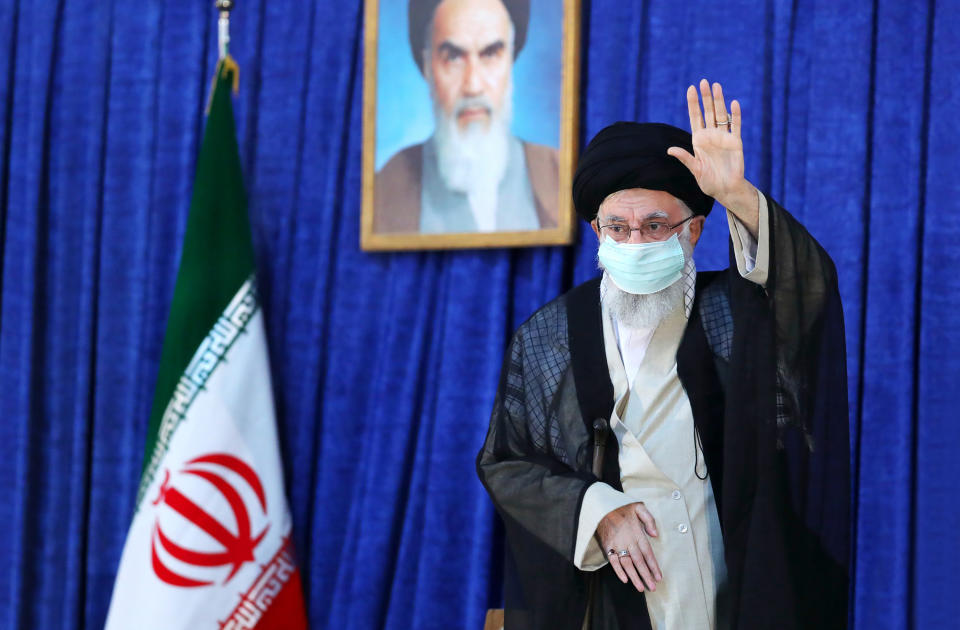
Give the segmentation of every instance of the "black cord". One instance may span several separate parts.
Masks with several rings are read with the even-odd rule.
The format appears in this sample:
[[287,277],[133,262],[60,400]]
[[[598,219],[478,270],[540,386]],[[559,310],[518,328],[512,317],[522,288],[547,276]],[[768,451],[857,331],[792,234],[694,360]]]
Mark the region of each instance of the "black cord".
[[702,448],[702,444],[694,423],[693,431],[694,433],[694,444],[695,458],[694,471],[697,478],[704,481],[708,478],[708,472],[705,472],[703,477],[700,476],[698,471],[699,453]]

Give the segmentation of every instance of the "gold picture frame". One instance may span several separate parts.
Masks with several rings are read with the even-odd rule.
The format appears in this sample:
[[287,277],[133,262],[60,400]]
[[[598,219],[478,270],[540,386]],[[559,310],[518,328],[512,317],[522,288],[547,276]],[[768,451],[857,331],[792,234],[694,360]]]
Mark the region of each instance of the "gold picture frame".
[[[483,231],[448,231],[436,232],[405,228],[383,228],[386,214],[382,208],[377,216],[376,190],[377,164],[378,156],[383,163],[384,157],[377,154],[378,92],[378,61],[382,7],[389,5],[394,21],[390,26],[391,51],[397,52],[398,31],[411,48],[406,53],[412,67],[417,68],[412,58],[412,36],[398,26],[396,18],[400,5],[406,11],[410,0],[365,0],[362,179],[361,250],[369,251],[414,250],[565,245],[573,242],[576,226],[576,217],[570,192],[577,151],[580,48],[580,0],[551,0],[562,7],[559,59],[560,66],[558,146],[555,151],[557,189],[555,194],[556,214],[545,220],[541,210],[540,196],[536,198],[539,227],[535,229]],[[382,194],[383,199],[406,199],[419,204],[421,192],[406,194]],[[408,212],[417,216],[416,225],[422,226],[419,206]],[[421,90],[421,102],[424,87],[411,85],[411,89]],[[541,34],[539,46],[544,49],[545,36]],[[533,20],[537,15],[531,14],[529,28],[534,28]],[[526,153],[526,166],[530,169],[530,154]],[[527,173],[531,181],[529,188],[534,189],[533,176]],[[530,144],[517,137],[525,149]],[[551,5],[540,0],[538,7]],[[414,190],[422,190],[417,181]],[[402,209],[397,216],[409,211]],[[541,177],[538,181],[552,181]],[[389,181],[399,181],[395,176]]]

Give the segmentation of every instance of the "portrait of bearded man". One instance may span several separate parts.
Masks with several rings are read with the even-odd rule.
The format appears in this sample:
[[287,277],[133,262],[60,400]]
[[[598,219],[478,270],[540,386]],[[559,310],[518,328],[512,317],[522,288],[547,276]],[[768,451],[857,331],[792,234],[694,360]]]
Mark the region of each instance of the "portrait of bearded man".
[[555,148],[523,140],[511,131],[514,108],[514,62],[526,45],[530,16],[530,0],[410,0],[408,7],[409,51],[428,87],[434,124],[430,138],[397,151],[374,175],[373,233],[378,234],[418,233],[441,234],[540,230],[558,227],[559,156]]

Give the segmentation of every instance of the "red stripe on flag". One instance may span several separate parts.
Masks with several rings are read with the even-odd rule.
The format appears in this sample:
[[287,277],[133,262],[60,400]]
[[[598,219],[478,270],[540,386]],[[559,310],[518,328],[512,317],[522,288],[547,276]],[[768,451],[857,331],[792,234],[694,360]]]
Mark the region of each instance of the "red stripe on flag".
[[291,540],[287,535],[280,548],[270,561],[265,564],[260,574],[225,621],[220,623],[220,630],[234,630],[254,628],[270,629],[279,628],[286,630],[306,630],[308,626],[303,602],[301,580],[294,560]]

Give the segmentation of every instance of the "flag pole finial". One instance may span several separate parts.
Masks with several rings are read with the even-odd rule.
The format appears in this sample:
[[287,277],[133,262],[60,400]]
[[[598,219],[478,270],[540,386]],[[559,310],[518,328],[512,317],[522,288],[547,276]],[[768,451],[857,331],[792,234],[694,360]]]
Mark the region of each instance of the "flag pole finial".
[[208,114],[216,84],[217,77],[232,74],[233,92],[237,94],[239,86],[239,68],[236,62],[229,54],[230,28],[230,13],[235,7],[235,0],[215,0],[214,5],[219,13],[218,26],[218,50],[219,54],[216,72],[213,79],[206,110]]
[[215,0],[215,6],[219,12],[218,29],[218,39],[219,59],[222,60],[226,58],[228,54],[228,46],[230,38],[229,29],[229,19],[230,13],[235,5],[234,0]]

